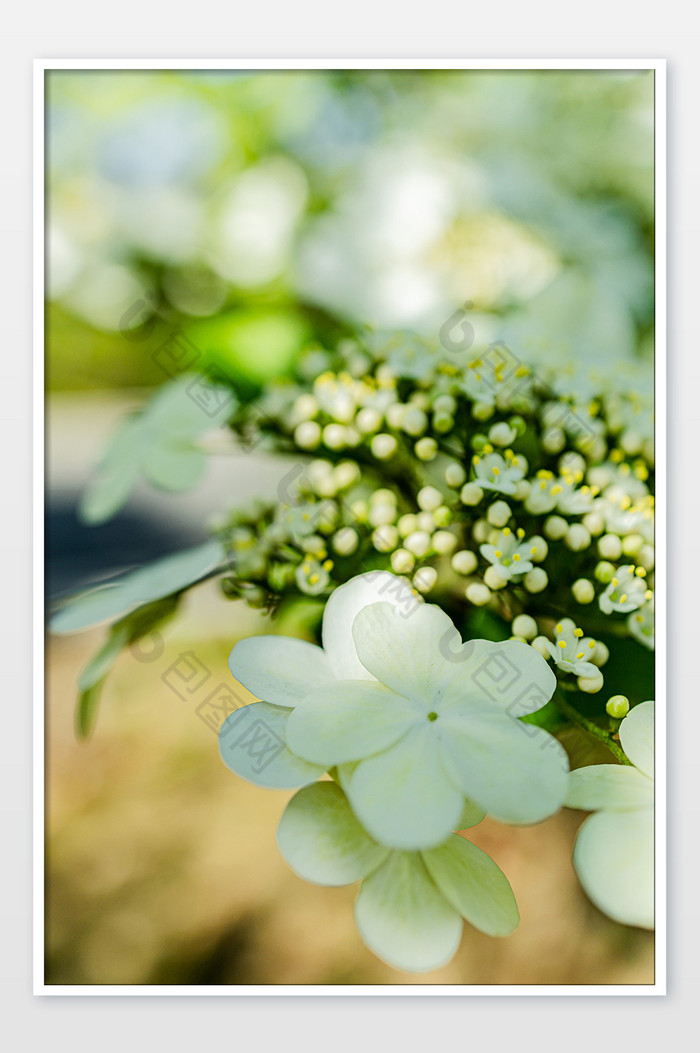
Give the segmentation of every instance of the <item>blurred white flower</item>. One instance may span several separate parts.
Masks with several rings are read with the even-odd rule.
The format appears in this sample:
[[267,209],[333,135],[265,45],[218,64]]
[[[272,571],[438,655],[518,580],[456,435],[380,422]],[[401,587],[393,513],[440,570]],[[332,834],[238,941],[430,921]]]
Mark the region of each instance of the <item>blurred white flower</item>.
[[622,748],[633,766],[605,764],[580,768],[570,774],[566,806],[596,812],[581,825],[575,844],[573,859],[575,869],[587,894],[600,910],[622,923],[652,929],[654,922],[654,701],[648,701],[635,706],[622,721],[619,731]]

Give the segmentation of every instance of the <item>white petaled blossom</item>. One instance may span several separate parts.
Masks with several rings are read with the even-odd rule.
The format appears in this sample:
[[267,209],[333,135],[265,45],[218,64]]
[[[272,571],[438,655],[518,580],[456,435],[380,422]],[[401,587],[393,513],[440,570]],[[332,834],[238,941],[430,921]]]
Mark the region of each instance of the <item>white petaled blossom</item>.
[[651,650],[655,649],[655,608],[653,597],[642,607],[628,616],[627,625],[631,635],[641,644]]
[[632,564],[619,568],[603,593],[599,596],[599,606],[604,613],[609,614],[613,612],[628,613],[642,607],[646,601],[650,599],[653,594],[649,589],[645,580],[646,572],[643,568]]
[[473,465],[477,484],[483,490],[490,490],[507,494],[516,494],[517,484],[524,478],[527,471],[527,461],[520,455],[515,455],[512,450],[507,450],[503,454],[492,452],[492,447],[486,446],[484,454],[473,456]]
[[[564,796],[568,766],[565,751],[551,735],[522,724],[518,718],[543,708],[557,686],[555,676],[539,654],[523,642],[474,640],[463,644],[451,620],[439,607],[419,602],[408,584],[384,571],[362,575],[335,590],[325,608],[322,631],[323,647],[272,635],[245,640],[234,647],[229,664],[234,676],[262,701],[238,711],[224,723],[220,736],[222,756],[232,770],[262,785],[300,786],[336,766],[355,815],[374,839],[390,848],[413,851],[435,847],[456,829],[467,800],[506,823],[535,823],[558,811]],[[260,772],[245,751],[236,751],[242,714],[255,709],[279,740],[280,772],[275,759]]]
[[[355,917],[362,940],[376,954],[393,967],[410,972],[425,972],[446,964],[458,948],[464,920],[491,936],[506,936],[516,928],[519,920],[517,906],[507,879],[490,857],[460,834],[451,834],[442,844],[421,852],[396,851],[376,843],[357,820],[341,788],[333,782],[320,782],[300,790],[289,803],[280,822],[277,838],[282,856],[300,877],[320,885],[339,886],[362,881],[355,907]],[[477,824],[483,815],[469,807],[459,821],[462,829]]]
[[534,565],[532,561],[537,549],[533,544],[532,539],[524,541],[524,531],[519,529],[514,532],[506,526],[500,533],[497,543],[480,545],[480,551],[486,560],[498,569],[499,574],[507,581],[516,579],[532,570]]
[[554,643],[546,641],[547,650],[559,669],[580,677],[595,678],[599,677],[599,670],[592,660],[596,650],[596,641],[588,637],[584,637],[582,629],[576,627],[574,622],[570,619],[564,619],[555,626],[556,638]]
[[573,856],[574,867],[587,894],[600,910],[621,923],[647,928],[654,927],[654,702],[648,701],[635,706],[619,725],[620,743],[631,765],[595,765],[578,769],[570,774],[566,803],[569,807],[595,812],[582,825],[577,836]]

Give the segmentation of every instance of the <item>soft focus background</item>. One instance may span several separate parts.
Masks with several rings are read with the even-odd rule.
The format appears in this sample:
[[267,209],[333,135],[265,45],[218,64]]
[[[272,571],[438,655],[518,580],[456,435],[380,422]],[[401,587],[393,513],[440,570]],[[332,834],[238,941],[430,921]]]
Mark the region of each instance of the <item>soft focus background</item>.
[[[121,418],[167,378],[158,350],[174,326],[206,362],[250,393],[289,368],[303,350],[336,341],[364,326],[434,332],[467,300],[481,339],[504,335],[523,358],[575,360],[583,348],[609,366],[653,351],[653,74],[599,72],[86,72],[54,71],[47,84],[47,385],[48,591],[52,603],[83,585],[204,538],[208,517],[223,506],[274,494],[286,465],[243,450],[222,449],[197,489],[181,497],[140,488],[123,511],[105,526],[85,527],[76,516],[77,500],[104,444]],[[567,812],[529,831],[485,821],[471,835],[508,873],[521,909],[521,927],[506,941],[491,940],[466,926],[461,952],[447,968],[418,980],[382,965],[362,946],[352,921],[353,890],[318,889],[293,876],[275,849],[274,830],[289,794],[258,789],[232,777],[220,763],[204,700],[230,678],[225,661],[235,640],[259,627],[263,616],[221,598],[212,584],[193,590],[183,615],[146,648],[122,656],[107,687],[92,741],[77,744],[72,726],[76,675],[99,643],[100,631],[48,642],[48,983],[253,983],[651,983],[652,935],[608,922],[580,893],[568,857],[580,814]],[[196,661],[200,676],[184,688],[179,663]],[[302,611],[288,632],[304,632]]]

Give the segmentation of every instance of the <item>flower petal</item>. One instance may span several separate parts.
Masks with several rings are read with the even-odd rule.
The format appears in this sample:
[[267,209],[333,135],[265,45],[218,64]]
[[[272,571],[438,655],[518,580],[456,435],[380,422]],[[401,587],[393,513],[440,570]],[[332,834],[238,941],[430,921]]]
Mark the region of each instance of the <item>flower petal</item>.
[[434,882],[448,901],[464,918],[481,931],[493,936],[506,936],[518,926],[519,914],[513,891],[506,877],[494,861],[484,852],[465,838],[455,834],[437,848],[422,853],[423,860]]
[[353,623],[357,614],[366,606],[380,601],[388,603],[402,610],[405,617],[422,603],[406,580],[388,572],[376,571],[357,576],[331,593],[324,611],[322,633],[323,647],[330,660],[335,676],[339,679],[375,679],[361,663],[356,651],[352,631]]
[[282,816],[277,833],[277,842],[282,855],[293,870],[304,879],[321,885],[340,886],[360,880],[377,868],[387,857],[389,850],[380,846],[369,837],[352,812],[345,796],[339,786],[332,782],[317,782],[299,791],[291,800]]
[[507,718],[503,715],[477,715],[460,718],[453,712],[450,716],[440,717],[436,725],[440,727],[442,753],[447,772],[468,797],[500,821],[517,824],[536,823],[558,811],[563,802],[567,789],[568,761],[566,753],[557,740],[542,729]]
[[378,755],[361,762],[347,782],[347,792],[352,808],[369,833],[380,843],[396,849],[412,850],[432,847],[440,843],[458,827],[463,807],[463,794],[448,777],[441,762],[439,740],[433,725],[426,720],[410,730],[397,743]]
[[454,664],[449,660],[450,648],[461,643],[457,630],[449,617],[438,606],[424,604],[415,608],[408,617],[389,604],[376,602],[359,612],[353,624],[353,636],[359,657],[363,664],[377,679],[405,697],[415,700],[432,709],[437,705],[441,696],[454,674]]
[[235,679],[261,700],[280,706],[293,707],[312,690],[320,685],[333,682],[334,678],[330,663],[322,648],[304,641],[284,636],[266,635],[244,639],[235,645],[229,658],[229,668]]
[[336,682],[310,692],[291,714],[287,730],[287,737],[290,748],[304,758],[330,767],[371,756],[394,744],[422,717],[413,704],[378,683],[359,680]]
[[461,650],[455,649],[452,659],[453,672],[450,684],[439,707],[440,713],[447,715],[450,710],[464,711],[465,706],[475,709],[489,709],[506,713],[515,718],[538,711],[549,701],[556,687],[556,676],[544,658],[530,646],[514,639],[498,643],[484,640],[472,640],[464,644]]
[[462,929],[461,917],[434,885],[420,856],[415,853],[393,853],[362,885],[355,906],[355,918],[362,939],[372,951],[394,968],[412,972],[424,972],[438,968],[449,961],[459,946]]
[[326,769],[322,766],[310,763],[292,753],[286,746],[286,724],[291,710],[259,701],[240,708],[227,718],[219,731],[219,750],[223,761],[231,771],[254,784],[270,788],[292,789],[314,782]]
[[481,823],[486,816],[486,812],[481,808],[472,802],[465,799],[463,802],[463,810],[457,826],[458,831],[473,827]]
[[654,818],[652,809],[623,812],[599,812],[586,819],[578,833],[573,856],[574,867],[588,896],[601,911],[620,922],[645,928],[654,928]]
[[621,745],[628,759],[641,771],[652,779],[654,775],[654,717],[655,707],[653,701],[648,701],[635,706],[622,721],[619,731]]
[[653,782],[634,767],[621,764],[599,764],[580,768],[570,773],[566,798],[564,804],[569,807],[585,810],[627,810],[642,807],[653,807],[654,793]]

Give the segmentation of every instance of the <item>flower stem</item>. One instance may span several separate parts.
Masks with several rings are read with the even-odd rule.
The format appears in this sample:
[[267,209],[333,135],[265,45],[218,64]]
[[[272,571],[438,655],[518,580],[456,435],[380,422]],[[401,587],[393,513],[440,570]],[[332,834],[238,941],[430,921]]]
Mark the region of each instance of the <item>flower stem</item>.
[[614,741],[608,732],[583,716],[556,692],[551,699],[553,703],[571,722],[579,727],[592,737],[603,743],[616,759],[623,764],[632,766],[630,762],[619,745]]

